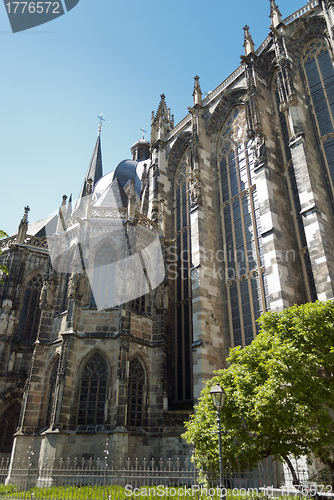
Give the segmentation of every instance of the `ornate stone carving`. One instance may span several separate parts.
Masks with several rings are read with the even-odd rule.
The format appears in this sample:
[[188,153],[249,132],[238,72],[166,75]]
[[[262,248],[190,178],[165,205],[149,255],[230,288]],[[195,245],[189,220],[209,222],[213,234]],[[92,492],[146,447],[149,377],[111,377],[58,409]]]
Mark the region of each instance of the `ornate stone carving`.
[[69,354],[71,342],[71,337],[67,336],[63,338],[62,347],[60,360],[59,365],[59,372],[58,370],[59,375],[59,379],[63,379],[65,377],[68,363]]
[[201,189],[200,182],[198,177],[194,177],[191,181],[190,186],[190,200],[191,208],[194,208],[200,204],[201,200]]
[[264,136],[263,136],[259,131],[254,139],[252,147],[254,156],[254,165],[256,166],[265,161],[266,157],[266,149]]
[[48,309],[51,307],[53,299],[55,286],[56,286],[56,273],[51,268],[48,272],[44,274],[43,285],[41,291],[39,303],[39,307],[42,309]]
[[169,301],[169,282],[168,278],[165,278],[164,280],[159,286],[157,290],[156,297],[156,306],[157,312],[161,312],[166,310],[168,309]]
[[80,262],[77,258],[71,263],[71,273],[68,285],[68,298],[71,300],[75,299],[79,280],[80,276],[81,267]]

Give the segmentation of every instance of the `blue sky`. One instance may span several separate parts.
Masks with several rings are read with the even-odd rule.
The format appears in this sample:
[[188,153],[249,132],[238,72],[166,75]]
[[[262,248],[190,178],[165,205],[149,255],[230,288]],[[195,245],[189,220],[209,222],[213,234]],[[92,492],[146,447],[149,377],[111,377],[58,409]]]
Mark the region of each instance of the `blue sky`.
[[[162,93],[166,94],[166,101],[177,124],[187,113],[187,107],[192,105],[193,77],[198,73],[203,94],[212,90],[239,66],[243,47],[243,25],[249,24],[256,49],[269,33],[269,0],[231,2],[227,0],[171,0],[164,2],[157,0],[80,0],[79,4],[68,13],[49,23],[23,32],[12,34],[4,5],[0,6],[1,115],[0,124],[1,162],[0,227],[10,234],[15,233],[26,205],[30,206],[29,220],[32,222],[48,216],[59,207],[63,194],[78,196],[96,142],[98,127],[97,115],[102,112],[105,120],[101,138],[104,174],[113,170],[121,160],[130,157],[130,148],[141,136],[141,128],[147,130],[146,138],[150,138],[151,111],[156,111]],[[277,0],[283,19],[308,3],[299,0]]]

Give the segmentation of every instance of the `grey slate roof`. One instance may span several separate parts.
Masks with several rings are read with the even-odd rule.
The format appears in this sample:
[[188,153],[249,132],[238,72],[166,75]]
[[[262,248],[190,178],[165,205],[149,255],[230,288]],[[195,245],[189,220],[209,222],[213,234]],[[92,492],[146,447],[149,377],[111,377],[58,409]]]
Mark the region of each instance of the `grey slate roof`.
[[127,159],[120,162],[116,168],[114,172],[114,179],[118,177],[123,189],[129,180],[135,180],[135,188],[136,192],[140,197],[141,187],[141,182],[137,174],[136,169],[139,161],[135,161]]
[[115,178],[94,205],[96,207],[112,207],[123,208],[127,207],[128,201],[128,197],[125,192],[118,178]]

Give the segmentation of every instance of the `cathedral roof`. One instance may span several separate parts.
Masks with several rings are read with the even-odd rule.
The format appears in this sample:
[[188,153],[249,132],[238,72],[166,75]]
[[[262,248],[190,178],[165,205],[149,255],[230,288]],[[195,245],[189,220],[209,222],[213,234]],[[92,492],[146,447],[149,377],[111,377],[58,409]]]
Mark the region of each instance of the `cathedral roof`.
[[44,219],[31,223],[28,224],[28,227],[27,234],[31,236],[37,236],[41,237],[51,234],[56,231],[57,221],[57,214],[53,214],[48,217]]
[[97,201],[94,205],[96,207],[114,207],[123,208],[127,207],[128,201],[128,197],[125,192],[118,178],[115,178],[104,191]]
[[129,180],[135,180],[135,189],[138,195],[140,195],[141,189],[141,182],[138,176],[137,172],[137,168],[138,162],[133,160],[124,160],[119,163],[114,172],[114,178],[118,178],[123,188],[124,188]]

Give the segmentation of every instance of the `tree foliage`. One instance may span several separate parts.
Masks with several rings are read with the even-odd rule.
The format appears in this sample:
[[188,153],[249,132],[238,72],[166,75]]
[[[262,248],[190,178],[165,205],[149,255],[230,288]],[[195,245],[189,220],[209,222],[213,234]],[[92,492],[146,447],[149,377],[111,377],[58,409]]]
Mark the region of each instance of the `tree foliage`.
[[261,331],[252,344],[244,348],[237,347],[231,350],[228,360],[229,367],[216,373],[203,390],[193,417],[186,425],[187,430],[183,437],[195,446],[195,459],[198,466],[208,466],[209,462],[218,463],[216,412],[210,397],[210,388],[218,383],[223,387],[227,395],[221,414],[223,455],[224,463],[234,467],[254,467],[258,461],[270,455],[280,460],[285,460],[294,474],[288,456],[314,455],[319,458],[334,471],[334,425],[333,421],[334,401],[334,301],[312,303],[292,307],[281,312],[268,312],[259,319]]
[[[0,272],[7,274],[8,274],[8,272],[7,268],[4,264],[0,263]],[[2,230],[0,230],[0,239],[9,236]],[[0,277],[0,284],[3,283],[3,282]],[[0,249],[0,256],[2,252]]]

